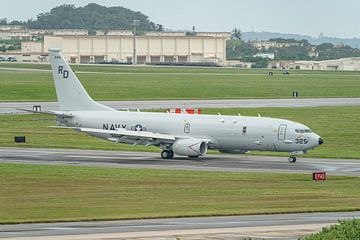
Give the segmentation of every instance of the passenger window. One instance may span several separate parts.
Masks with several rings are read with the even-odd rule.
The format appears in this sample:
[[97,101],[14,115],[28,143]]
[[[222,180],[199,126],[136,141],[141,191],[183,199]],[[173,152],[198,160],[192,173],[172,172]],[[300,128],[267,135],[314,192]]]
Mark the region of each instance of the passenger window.
[[247,130],[247,127],[245,125],[243,128],[243,134],[246,134]]

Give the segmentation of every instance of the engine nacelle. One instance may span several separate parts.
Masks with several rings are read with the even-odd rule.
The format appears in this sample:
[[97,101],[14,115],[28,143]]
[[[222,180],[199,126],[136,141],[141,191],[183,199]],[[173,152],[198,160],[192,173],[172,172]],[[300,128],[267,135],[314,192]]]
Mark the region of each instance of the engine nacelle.
[[197,157],[206,155],[208,147],[207,142],[201,139],[196,139],[192,138],[190,139],[180,139],[175,141],[173,145],[173,150],[175,154],[182,156]]

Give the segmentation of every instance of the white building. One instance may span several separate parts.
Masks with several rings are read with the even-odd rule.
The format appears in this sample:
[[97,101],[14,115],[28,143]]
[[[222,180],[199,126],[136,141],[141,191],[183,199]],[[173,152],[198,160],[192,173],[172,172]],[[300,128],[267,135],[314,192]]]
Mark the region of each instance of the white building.
[[286,42],[268,41],[249,41],[249,44],[258,49],[259,50],[267,50],[270,48],[283,48],[293,46],[304,46],[304,43],[299,41],[293,42]]
[[353,71],[360,71],[360,57],[355,57],[353,58],[344,58],[332,60],[316,61],[274,61],[269,64],[270,69],[271,68],[280,68],[278,69],[284,68],[288,69],[311,70],[326,70]]
[[[188,36],[183,32],[170,33],[166,32],[151,32],[141,36],[136,36],[136,60],[138,64],[153,63],[178,63],[201,62],[212,62],[223,66],[226,62],[226,41],[230,35],[229,33],[198,33],[194,36]],[[95,63],[119,61],[124,61],[131,63],[133,60],[134,38],[132,32],[122,31],[110,31],[103,35],[90,36],[86,35],[74,35],[44,36],[44,43],[38,42],[25,42],[22,46],[22,53],[26,60],[33,61],[47,55],[47,49],[52,48],[59,48],[67,60],[72,63]]]
[[11,36],[10,36],[13,31],[20,31],[23,27],[24,26],[14,25],[0,25],[0,40],[7,40],[11,39]]
[[266,59],[275,59],[275,53],[258,53],[253,56],[254,57],[258,57]]

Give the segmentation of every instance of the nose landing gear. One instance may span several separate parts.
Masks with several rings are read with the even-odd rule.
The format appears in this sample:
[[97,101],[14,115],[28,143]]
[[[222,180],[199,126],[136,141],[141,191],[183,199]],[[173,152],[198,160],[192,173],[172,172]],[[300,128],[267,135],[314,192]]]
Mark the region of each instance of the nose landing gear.
[[291,156],[290,158],[289,156],[289,162],[291,163],[295,163],[297,159],[295,156]]

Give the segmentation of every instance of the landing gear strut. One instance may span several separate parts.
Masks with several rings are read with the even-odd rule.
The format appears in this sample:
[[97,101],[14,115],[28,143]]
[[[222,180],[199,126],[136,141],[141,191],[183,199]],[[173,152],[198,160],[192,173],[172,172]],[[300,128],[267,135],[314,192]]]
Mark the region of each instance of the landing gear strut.
[[163,159],[173,159],[174,157],[174,152],[171,150],[163,150],[161,153],[162,160]]
[[289,162],[291,163],[295,163],[297,159],[296,158],[295,156],[291,156],[290,158],[289,156]]

